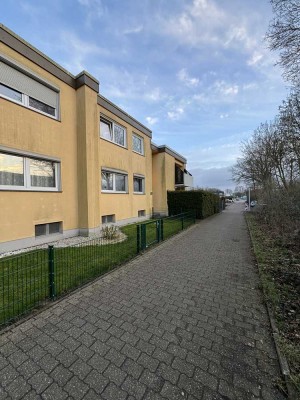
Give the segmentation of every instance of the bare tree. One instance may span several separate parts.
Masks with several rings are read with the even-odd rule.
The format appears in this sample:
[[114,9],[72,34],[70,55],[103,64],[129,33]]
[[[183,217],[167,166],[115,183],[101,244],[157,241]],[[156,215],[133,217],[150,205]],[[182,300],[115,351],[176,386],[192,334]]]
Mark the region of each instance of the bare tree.
[[270,43],[270,50],[280,50],[280,59],[279,63],[283,68],[284,72],[283,74],[285,78],[293,83],[294,85],[299,86],[300,78],[300,4],[299,0],[270,0],[272,5],[275,16],[271,22],[266,36]]

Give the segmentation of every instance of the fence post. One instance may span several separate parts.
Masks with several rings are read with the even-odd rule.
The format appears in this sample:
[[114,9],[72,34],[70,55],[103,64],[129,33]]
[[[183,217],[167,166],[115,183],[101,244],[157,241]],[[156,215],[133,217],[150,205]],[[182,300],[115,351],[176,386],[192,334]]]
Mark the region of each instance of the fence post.
[[184,228],[184,214],[183,213],[181,219],[182,231]]
[[141,225],[138,224],[137,227],[137,254],[139,254],[141,246],[140,239]]
[[141,227],[141,248],[142,250],[146,250],[146,224],[142,224]]
[[160,219],[160,236],[162,242],[164,239],[164,223],[163,219]]
[[157,242],[159,243],[161,240],[161,233],[160,220],[157,220],[156,223],[156,234]]
[[48,266],[49,286],[49,296],[53,301],[56,296],[55,287],[55,280],[54,261],[54,247],[53,245],[49,245],[48,248]]

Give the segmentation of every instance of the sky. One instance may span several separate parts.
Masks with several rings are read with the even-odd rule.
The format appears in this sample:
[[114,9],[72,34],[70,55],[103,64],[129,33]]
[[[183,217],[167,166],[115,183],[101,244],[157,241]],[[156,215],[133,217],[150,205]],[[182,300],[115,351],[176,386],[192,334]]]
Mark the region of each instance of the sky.
[[195,187],[235,188],[236,184],[231,179],[230,169],[240,155],[240,143],[250,137],[261,122],[272,120],[277,113],[279,104],[288,96],[287,84],[283,81],[280,68],[275,65],[279,55],[270,52],[264,37],[273,16],[270,0],[37,0],[6,0],[1,9],[0,22],[75,75],[85,69],[100,81],[100,93],[150,129],[153,142],[158,145],[165,144],[184,156],[188,160],[187,169],[193,174]]

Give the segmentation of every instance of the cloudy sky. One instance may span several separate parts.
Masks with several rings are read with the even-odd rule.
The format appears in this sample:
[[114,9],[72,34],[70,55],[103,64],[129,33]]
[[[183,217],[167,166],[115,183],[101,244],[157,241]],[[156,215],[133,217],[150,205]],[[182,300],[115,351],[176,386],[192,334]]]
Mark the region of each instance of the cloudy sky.
[[100,93],[109,99],[152,130],[154,143],[167,145],[186,157],[196,186],[207,187],[229,188],[236,185],[231,181],[229,169],[239,155],[239,143],[248,137],[259,124],[274,117],[281,101],[286,97],[287,89],[279,68],[274,66],[277,55],[268,51],[264,36],[273,14],[268,0],[44,0],[7,0],[1,10],[1,22],[34,46],[75,75],[84,69],[100,80]]

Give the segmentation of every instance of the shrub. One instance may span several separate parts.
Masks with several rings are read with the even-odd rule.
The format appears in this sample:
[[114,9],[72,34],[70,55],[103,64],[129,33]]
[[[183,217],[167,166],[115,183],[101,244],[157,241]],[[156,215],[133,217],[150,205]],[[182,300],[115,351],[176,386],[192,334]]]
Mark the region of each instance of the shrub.
[[193,191],[168,191],[168,205],[169,215],[173,215],[178,214],[183,212],[196,211],[196,219],[202,219],[221,211],[222,207],[221,202],[219,196],[207,191],[203,190],[197,190]]
[[113,225],[107,225],[102,228],[102,236],[103,238],[108,240],[112,240],[117,238],[119,234],[119,230],[117,226]]

